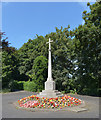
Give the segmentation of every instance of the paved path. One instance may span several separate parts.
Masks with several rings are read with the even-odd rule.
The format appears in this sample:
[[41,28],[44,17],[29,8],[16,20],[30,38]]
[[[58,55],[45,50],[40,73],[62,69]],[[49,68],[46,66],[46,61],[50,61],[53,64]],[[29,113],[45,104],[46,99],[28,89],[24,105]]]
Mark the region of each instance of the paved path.
[[13,93],[2,94],[2,118],[99,118],[99,98],[97,97],[86,96],[76,95],[70,95],[73,96],[82,100],[84,100],[87,105],[88,111],[78,112],[78,113],[71,111],[63,111],[51,112],[53,111],[47,112],[34,112],[18,109],[16,109],[14,105],[12,103],[16,101],[21,98],[32,95],[34,93],[30,92],[23,91],[19,92],[15,92]]

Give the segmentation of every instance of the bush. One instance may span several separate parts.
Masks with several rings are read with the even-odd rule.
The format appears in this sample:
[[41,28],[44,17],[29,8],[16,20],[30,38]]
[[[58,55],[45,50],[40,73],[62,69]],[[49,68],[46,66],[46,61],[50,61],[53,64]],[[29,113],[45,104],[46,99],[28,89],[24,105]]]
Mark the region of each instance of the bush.
[[10,81],[9,85],[8,83],[9,88],[6,88],[1,91],[8,92],[13,91],[24,90],[33,92],[37,92],[37,90],[40,91],[40,89],[38,89],[38,87],[36,83],[32,81],[26,81],[28,82],[23,81],[19,81],[13,80],[15,81]]
[[11,91],[15,91],[20,90],[18,88],[18,84],[16,80],[12,81],[14,80],[11,80],[8,85],[8,86],[10,90]]
[[74,90],[70,90],[71,95],[72,94],[76,94],[77,92],[75,88]]
[[19,80],[18,85],[19,90],[24,90],[24,85],[25,81],[20,81]]
[[65,91],[61,91],[62,95],[63,94],[67,93]]
[[24,90],[23,86],[24,82],[25,81],[19,81],[13,80],[15,81],[10,81],[8,85],[11,92],[12,91]]
[[79,94],[87,95],[94,96],[99,96],[99,92],[97,91],[99,91],[96,87],[95,89],[87,88],[83,88],[83,89]]
[[35,83],[32,81],[26,81],[28,82],[24,82],[23,86],[24,88],[24,90],[33,92],[37,92],[37,87],[36,83]]
[[6,88],[5,88],[1,90],[0,89],[0,93],[3,92],[1,93],[6,93],[10,92],[10,89]]

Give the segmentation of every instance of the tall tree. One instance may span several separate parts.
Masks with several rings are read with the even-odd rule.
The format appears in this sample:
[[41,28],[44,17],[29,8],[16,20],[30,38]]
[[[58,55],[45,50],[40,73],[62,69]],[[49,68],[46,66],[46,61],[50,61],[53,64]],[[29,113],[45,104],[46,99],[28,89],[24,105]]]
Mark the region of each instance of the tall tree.
[[68,24],[68,27],[63,29],[63,27],[60,28],[62,29],[58,29],[56,26],[56,31],[54,34],[53,32],[45,36],[48,40],[49,36],[53,41],[52,46],[52,57],[53,73],[53,77],[56,82],[57,89],[61,91],[62,90],[69,91],[70,89],[74,89],[72,83],[75,81],[72,79],[73,71],[74,71],[73,62],[72,60],[74,56],[73,49],[74,45],[73,47],[73,42],[70,35],[71,31],[69,30],[70,26]]
[[3,51],[12,52],[16,50],[14,47],[10,47],[9,44],[10,44],[8,40],[7,42],[8,37],[4,38],[5,34],[6,36],[5,32],[0,32],[0,47],[2,50]]
[[41,56],[41,55],[46,56],[47,51],[46,53],[47,48],[46,50],[45,45],[45,38],[42,36],[38,36],[37,34],[37,38],[33,40],[29,39],[28,42],[23,45],[18,51],[19,52],[20,64],[19,68],[20,74],[24,74],[29,77],[25,80],[31,79],[29,80],[33,80],[32,79],[30,76],[31,71],[32,73],[32,68],[34,64],[34,59],[35,61],[36,57]]
[[37,89],[39,90],[43,90],[44,88],[44,84],[47,78],[47,65],[48,61],[46,57],[42,56],[39,56],[35,58],[33,67],[32,68],[32,77],[33,75],[32,79],[37,85]]
[[[19,50],[20,61],[20,65],[19,69],[21,74],[25,73],[27,75],[30,77],[30,72],[31,74],[34,64],[35,66],[34,61],[38,56],[43,56],[47,58],[48,58],[48,45],[46,45],[47,40],[48,42],[49,37],[53,40],[52,47],[52,61],[53,77],[56,82],[57,86],[57,89],[64,90],[64,86],[65,86],[67,90],[67,87],[71,85],[68,84],[69,79],[71,79],[71,75],[73,74],[73,63],[71,59],[73,57],[73,53],[71,47],[72,49],[73,45],[72,40],[70,36],[69,25],[68,27],[64,29],[61,26],[61,29],[56,28],[56,32],[51,32],[53,33],[47,34],[44,38],[43,36],[39,36],[37,35],[35,39],[31,40],[30,38],[29,41],[22,46]],[[61,72],[62,76],[58,76]],[[46,74],[48,73],[43,73]],[[46,77],[45,80],[46,82]],[[60,86],[62,87],[59,87]]]
[[2,51],[0,51],[1,55],[2,53],[2,58],[0,59],[2,62],[2,86],[3,90],[5,88],[11,89],[10,90],[12,89],[12,85],[14,81],[15,80],[19,80],[20,76],[18,69],[19,60],[18,59],[17,54],[17,50],[13,47],[9,47],[9,42],[5,40],[9,39],[7,38],[8,37],[4,38],[5,35],[3,31],[1,34],[0,32],[1,44]]
[[88,14],[87,11],[84,11],[83,14],[83,18],[85,22],[85,24],[83,25],[79,25],[79,27],[75,29],[74,33],[75,37],[74,39],[75,49],[76,57],[77,69],[75,74],[77,78],[78,92],[82,94],[97,95],[98,95],[99,87],[99,81],[101,78],[101,65],[100,67],[101,55],[100,53],[101,49],[101,39],[100,41],[101,35],[101,4],[97,2],[91,6],[90,3],[87,4],[90,8],[91,11]]

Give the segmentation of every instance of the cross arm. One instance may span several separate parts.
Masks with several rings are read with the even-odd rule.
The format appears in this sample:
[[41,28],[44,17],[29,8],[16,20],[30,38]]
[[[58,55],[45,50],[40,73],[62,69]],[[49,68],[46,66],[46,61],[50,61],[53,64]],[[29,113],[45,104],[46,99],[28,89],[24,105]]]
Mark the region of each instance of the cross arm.
[[48,42],[45,43],[48,44],[52,42],[54,41],[52,40]]

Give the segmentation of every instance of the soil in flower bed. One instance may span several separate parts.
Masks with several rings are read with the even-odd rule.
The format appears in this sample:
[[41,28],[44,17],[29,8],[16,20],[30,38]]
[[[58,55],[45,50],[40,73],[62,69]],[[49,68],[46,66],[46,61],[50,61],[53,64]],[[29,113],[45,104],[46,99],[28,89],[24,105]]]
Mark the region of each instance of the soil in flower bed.
[[65,95],[61,97],[52,98],[48,98],[42,97],[44,98],[37,97],[37,95],[33,95],[26,97],[19,100],[18,101],[19,107],[26,108],[38,108],[42,109],[40,108],[53,109],[62,109],[66,107],[78,106],[78,105],[82,104],[82,101],[79,99],[69,96]]

